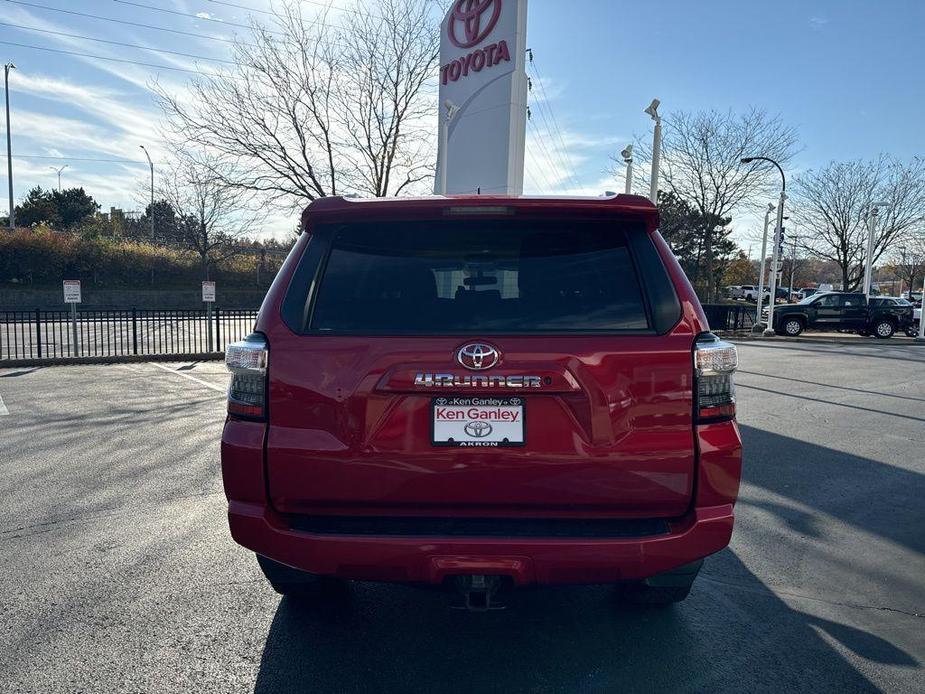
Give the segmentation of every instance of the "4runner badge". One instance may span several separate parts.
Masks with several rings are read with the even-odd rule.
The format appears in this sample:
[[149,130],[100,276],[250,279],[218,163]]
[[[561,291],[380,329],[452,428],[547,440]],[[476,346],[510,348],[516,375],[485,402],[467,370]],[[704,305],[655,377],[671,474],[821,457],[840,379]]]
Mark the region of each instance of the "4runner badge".
[[414,385],[418,387],[437,388],[511,388],[515,389],[536,388],[541,388],[543,383],[542,376],[514,375],[508,376],[496,374],[490,375],[471,375],[461,376],[452,374],[430,373],[418,373],[415,378]]

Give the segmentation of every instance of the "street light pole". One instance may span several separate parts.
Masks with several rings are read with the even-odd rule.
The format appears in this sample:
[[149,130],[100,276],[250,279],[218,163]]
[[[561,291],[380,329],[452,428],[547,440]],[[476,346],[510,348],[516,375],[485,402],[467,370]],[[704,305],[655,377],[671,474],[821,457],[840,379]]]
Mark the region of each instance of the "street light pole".
[[60,193],[61,187],[61,178],[62,172],[69,166],[66,164],[59,168],[52,166],[48,167],[57,173],[57,177],[58,183],[57,189]]
[[11,69],[16,69],[16,66],[11,62],[4,65],[5,90],[7,138],[8,160],[9,207],[8,221],[10,230],[15,229],[15,216],[13,186],[13,176],[11,146],[11,132],[10,113],[9,90],[9,74]]
[[626,170],[625,193],[628,195],[632,193],[633,161],[633,145],[631,144],[622,150],[621,155],[623,158],[626,165]]
[[880,208],[888,207],[888,203],[881,202],[871,204],[868,221],[868,236],[866,252],[865,272],[864,279],[864,289],[865,297],[869,300],[871,289],[873,256],[875,244],[875,236],[876,224]]
[[755,325],[752,332],[760,332],[764,329],[760,327],[762,315],[764,282],[766,267],[766,258],[768,234],[768,230],[770,222],[770,215],[775,209],[774,203],[768,203],[768,208],[765,215],[763,231],[761,257],[757,299],[757,312]]
[[[758,156],[741,158],[741,164],[749,164],[755,161],[765,161],[774,165],[778,170],[782,178],[782,187],[777,212],[777,219],[773,243],[772,254],[768,322],[767,326],[764,332],[764,336],[772,336],[776,334],[774,330],[774,310],[776,298],[777,282],[777,270],[779,255],[779,248],[783,224],[785,203],[787,199],[786,192],[786,177],[782,168],[777,162],[770,158]],[[763,302],[763,295],[759,297],[759,302]]]
[[788,297],[788,302],[792,300],[794,285],[795,266],[797,247],[797,237],[794,233],[793,239],[790,274],[790,281]]
[[[919,328],[918,336],[915,338],[916,342],[925,342],[925,278],[923,278],[923,299],[921,303],[922,308],[920,309]],[[912,300],[913,287],[910,283],[910,300]]]
[[650,185],[650,199],[652,203],[657,205],[658,201],[658,189],[662,136],[662,122],[661,117],[658,113],[658,107],[661,105],[659,99],[653,99],[649,107],[644,110],[655,122],[652,153],[652,167]]
[[150,205],[149,209],[150,227],[150,234],[151,242],[154,242],[155,231],[154,210],[154,164],[145,146],[140,144],[140,148],[144,151],[150,167]]

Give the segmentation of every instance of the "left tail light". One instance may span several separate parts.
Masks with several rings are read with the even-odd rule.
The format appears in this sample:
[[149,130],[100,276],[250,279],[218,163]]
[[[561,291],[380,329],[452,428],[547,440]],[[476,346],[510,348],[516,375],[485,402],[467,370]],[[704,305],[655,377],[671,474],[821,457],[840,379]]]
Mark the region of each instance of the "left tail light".
[[231,373],[231,381],[228,392],[227,410],[230,415],[258,420],[265,420],[267,415],[267,404],[268,344],[264,336],[255,333],[241,341],[228,345],[224,362]]
[[735,403],[735,389],[733,376],[738,366],[737,351],[735,345],[721,340],[710,332],[699,337],[694,348],[694,368],[696,380],[696,418],[698,423],[710,423],[734,419],[736,414]]

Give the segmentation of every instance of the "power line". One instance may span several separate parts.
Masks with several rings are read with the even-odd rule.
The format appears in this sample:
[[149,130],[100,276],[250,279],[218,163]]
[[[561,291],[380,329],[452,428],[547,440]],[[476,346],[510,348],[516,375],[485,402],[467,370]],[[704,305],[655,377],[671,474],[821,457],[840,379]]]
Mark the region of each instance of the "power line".
[[276,14],[270,10],[266,10],[250,7],[224,0],[206,0],[207,2],[245,10],[251,12],[265,15],[276,16]]
[[552,168],[556,168],[557,164],[553,161],[549,152],[544,143],[541,133],[532,119],[528,119],[528,127],[531,128],[534,134],[534,140],[538,145],[538,152],[534,152],[532,148],[527,148],[526,153],[536,167],[536,171],[543,181],[536,180],[547,187],[545,191],[550,194],[555,193],[556,186],[552,183],[547,175],[547,171],[550,167],[545,165],[543,158],[550,164]]
[[[343,7],[339,8],[333,8],[333,9],[344,12],[357,15],[363,17],[369,17],[388,21],[388,18],[381,15],[363,12],[352,8]],[[317,0],[297,0],[302,4],[310,4],[328,9],[332,9],[329,2],[324,2]]]
[[143,50],[169,54],[203,60],[223,63],[231,65],[237,64],[233,61],[164,49],[144,46],[136,44],[122,42],[103,39],[57,31],[43,29],[10,23],[4,22],[0,22],[0,26],[7,26],[23,30],[31,31],[68,37]]
[[[538,126],[534,121],[534,129],[538,135],[538,142],[542,150],[554,168],[559,170],[563,173],[561,177],[563,181],[572,177],[572,170],[568,163],[564,158],[561,149],[555,141],[555,135],[546,112],[542,107],[541,102],[533,102],[537,105],[537,110],[545,126],[546,132],[546,138],[540,131]],[[550,142],[551,146],[547,146],[547,140]]]
[[560,151],[566,162],[569,176],[577,187],[580,187],[575,176],[575,167],[567,148],[558,123],[546,92],[544,83],[535,62],[533,51],[529,50],[529,66],[532,71],[539,85],[543,102],[540,106],[541,114],[545,119],[542,107],[544,105],[552,124],[551,134],[558,139],[559,146],[562,147]]
[[[205,1],[221,5],[245,10],[246,11],[278,18],[279,14],[273,11],[260,9],[246,6],[224,0],[205,0]],[[322,26],[328,28],[345,30],[347,28],[342,25],[325,23],[316,18],[300,22],[303,26],[314,25]],[[385,17],[380,17],[377,15],[368,15],[356,12],[357,15],[381,19],[386,22]],[[224,23],[228,23],[221,20],[210,20]],[[326,7],[323,3],[316,3]],[[208,19],[204,17],[198,17],[196,18]],[[342,11],[350,11],[345,8]],[[120,2],[123,0],[116,0],[115,1]]]
[[187,73],[210,77],[220,77],[223,76],[216,73],[205,73],[200,71],[144,62],[85,53],[25,44],[7,41],[0,41],[0,44],[43,51],[76,56],[136,65],[153,68]]
[[[250,25],[232,22],[204,16],[154,6],[129,0],[113,0],[113,2],[172,15],[190,18],[218,23],[227,26],[249,29],[254,28]],[[280,35],[284,35],[283,32],[265,29],[268,33]]]
[[237,43],[236,39],[212,36],[148,24],[119,19],[43,5],[22,0],[3,0],[7,2],[37,9],[77,16],[124,25],[187,36],[233,44]]
[[14,158],[65,161],[97,162],[104,163],[124,163],[148,166],[147,161],[140,161],[127,159],[109,158],[96,158],[74,157],[43,155],[29,155],[13,154]]

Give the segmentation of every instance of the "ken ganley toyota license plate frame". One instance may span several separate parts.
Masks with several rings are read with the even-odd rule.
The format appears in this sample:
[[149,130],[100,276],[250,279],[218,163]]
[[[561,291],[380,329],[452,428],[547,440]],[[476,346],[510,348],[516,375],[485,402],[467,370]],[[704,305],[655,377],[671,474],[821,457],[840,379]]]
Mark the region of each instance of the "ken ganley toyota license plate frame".
[[524,397],[513,397],[474,396],[470,397],[437,397],[432,399],[431,410],[431,441],[433,446],[444,447],[524,447],[526,442],[526,407]]

